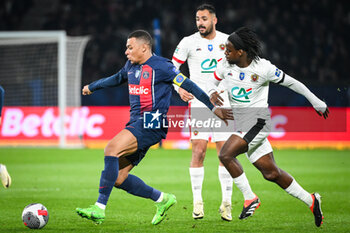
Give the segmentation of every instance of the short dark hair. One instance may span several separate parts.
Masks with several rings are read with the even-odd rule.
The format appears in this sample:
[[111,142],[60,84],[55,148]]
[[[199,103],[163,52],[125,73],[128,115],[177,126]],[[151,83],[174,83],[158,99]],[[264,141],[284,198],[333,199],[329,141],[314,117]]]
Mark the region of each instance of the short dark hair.
[[151,36],[147,31],[143,30],[137,30],[133,32],[128,35],[128,39],[133,38],[140,39],[142,40],[152,48],[153,41]]
[[200,4],[202,5],[198,6],[196,12],[199,11],[207,10],[212,14],[216,14],[216,11],[214,6],[210,4],[206,3],[203,3],[205,4]]
[[241,27],[231,34],[228,38],[228,40],[232,43],[236,50],[237,50],[241,49],[248,53],[247,54],[248,59],[255,60],[257,60],[261,54],[261,44],[255,32],[252,30],[246,27]]

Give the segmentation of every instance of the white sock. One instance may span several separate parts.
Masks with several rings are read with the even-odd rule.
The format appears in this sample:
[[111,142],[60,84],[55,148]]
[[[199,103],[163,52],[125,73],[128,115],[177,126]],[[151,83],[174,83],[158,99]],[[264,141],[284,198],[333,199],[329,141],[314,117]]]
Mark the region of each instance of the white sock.
[[106,205],[102,204],[103,203],[96,202],[95,205],[96,205],[100,208],[104,210],[106,209]]
[[219,179],[221,184],[222,194],[222,202],[227,202],[231,204],[232,190],[233,183],[233,179],[230,174],[224,166],[219,166],[218,171]]
[[195,167],[197,168],[190,167],[189,169],[191,180],[192,190],[193,196],[193,200],[194,204],[196,202],[202,201],[202,187],[204,176],[204,167]]
[[294,197],[295,197],[302,201],[310,207],[312,206],[313,200],[311,194],[306,191],[293,179],[292,184],[291,182],[290,186],[285,189],[286,192]]
[[249,200],[254,199],[256,195],[253,193],[251,188],[249,184],[249,182],[244,172],[241,175],[235,178],[233,178],[234,183],[235,183],[238,188],[242,193],[244,197],[244,200]]
[[163,193],[162,191],[160,197],[155,201],[158,203],[162,202],[163,198]]

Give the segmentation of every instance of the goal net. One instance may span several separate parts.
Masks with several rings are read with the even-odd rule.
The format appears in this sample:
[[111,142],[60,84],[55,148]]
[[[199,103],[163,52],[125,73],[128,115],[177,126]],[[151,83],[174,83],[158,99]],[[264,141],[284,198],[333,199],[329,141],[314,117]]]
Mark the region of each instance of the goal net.
[[[67,36],[65,31],[33,31],[29,32],[0,32],[0,84],[5,88],[5,97],[4,106],[9,108],[16,107],[21,111],[33,111],[39,117],[27,119],[21,118],[13,113],[9,115],[3,114],[1,136],[11,143],[11,136],[15,136],[24,140],[32,138],[31,142],[46,142],[45,145],[58,145],[61,147],[65,147],[73,145],[79,145],[81,136],[78,131],[70,132],[67,126],[67,121],[71,120],[71,112],[77,107],[81,107],[81,77],[82,63],[84,51],[89,38],[88,36],[76,37]],[[24,126],[27,130],[28,127],[35,130],[24,132],[18,124],[24,124],[24,121],[30,121]],[[49,118],[45,117],[48,111],[51,111]],[[36,119],[47,122],[39,122]]]

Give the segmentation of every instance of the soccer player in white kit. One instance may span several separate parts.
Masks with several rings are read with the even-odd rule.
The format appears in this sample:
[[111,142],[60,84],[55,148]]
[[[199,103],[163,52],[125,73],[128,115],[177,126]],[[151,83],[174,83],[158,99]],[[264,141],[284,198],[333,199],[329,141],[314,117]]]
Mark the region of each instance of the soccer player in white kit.
[[[223,146],[219,156],[220,160],[233,177],[238,177],[244,172],[236,157],[244,152],[252,164],[261,172],[265,179],[273,182],[277,184],[289,194],[304,202],[311,210],[314,216],[316,226],[319,227],[322,223],[323,216],[321,208],[321,196],[317,193],[311,194],[303,189],[292,176],[278,167],[275,162],[273,157],[272,148],[267,138],[270,130],[270,114],[268,108],[268,94],[269,82],[273,82],[285,86],[298,93],[306,97],[318,114],[326,119],[329,112],[326,104],[314,95],[305,85],[286,74],[268,61],[259,57],[260,51],[260,44],[255,33],[249,29],[244,27],[239,29],[230,35],[226,44],[225,59],[218,67],[208,86],[210,88],[209,93],[212,101],[221,106],[222,99],[219,95],[216,88],[220,81],[224,82],[224,85],[229,94],[229,99],[233,112],[237,129],[226,142]],[[252,212],[257,204],[255,200],[247,204],[247,212]]]
[[[197,8],[196,15],[196,25],[199,31],[181,40],[174,53],[172,61],[178,69],[187,59],[191,80],[204,90],[207,82],[212,76],[218,64],[224,56],[225,46],[228,36],[227,34],[217,31],[215,27],[217,20],[214,6],[207,4],[203,4]],[[223,132],[204,132],[199,129],[191,127],[192,157],[189,171],[190,173],[193,196],[193,211],[192,215],[194,219],[201,219],[204,215],[204,209],[202,195],[202,187],[204,176],[204,169],[203,164],[210,135],[212,133],[212,141],[216,143],[217,152],[218,154],[222,147],[231,134],[229,131]],[[228,221],[232,221],[231,210],[232,182],[232,177],[220,162],[218,173],[222,191],[222,203],[219,209],[222,219]],[[191,113],[191,118],[195,118],[198,113],[202,115],[211,116],[211,112],[204,113],[206,110],[204,105],[183,89],[175,87],[184,102],[189,102],[189,106]],[[255,196],[251,190],[247,179],[244,174],[233,182],[240,183],[245,192],[243,193],[249,198],[254,198]]]

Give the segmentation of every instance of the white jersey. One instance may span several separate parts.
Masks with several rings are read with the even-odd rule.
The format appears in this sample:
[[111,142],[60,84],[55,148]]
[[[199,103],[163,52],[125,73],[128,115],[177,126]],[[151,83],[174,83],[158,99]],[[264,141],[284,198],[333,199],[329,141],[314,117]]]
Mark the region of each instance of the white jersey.
[[230,104],[233,109],[234,116],[238,126],[242,126],[242,130],[247,129],[256,123],[256,118],[261,118],[267,121],[270,121],[270,114],[268,108],[268,102],[269,82],[279,83],[282,80],[285,74],[269,61],[265,59],[259,58],[258,60],[254,61],[247,67],[241,68],[236,65],[229,64],[226,59],[220,63],[214,75],[217,80],[223,83],[229,95]]
[[227,34],[217,31],[214,39],[210,40],[201,37],[200,33],[198,32],[191,35],[182,39],[178,45],[173,55],[173,60],[181,64],[182,64],[187,60],[189,68],[190,75],[190,79],[194,82],[201,88],[204,90],[209,79],[213,78],[213,74],[217,67],[218,62],[224,58],[225,46],[228,36]]

